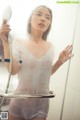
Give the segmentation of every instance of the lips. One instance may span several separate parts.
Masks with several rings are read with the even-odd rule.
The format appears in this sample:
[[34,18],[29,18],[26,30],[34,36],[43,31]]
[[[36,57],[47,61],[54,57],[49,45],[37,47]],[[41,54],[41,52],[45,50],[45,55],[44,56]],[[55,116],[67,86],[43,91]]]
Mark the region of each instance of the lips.
[[38,24],[42,29],[45,25],[43,23],[40,23]]

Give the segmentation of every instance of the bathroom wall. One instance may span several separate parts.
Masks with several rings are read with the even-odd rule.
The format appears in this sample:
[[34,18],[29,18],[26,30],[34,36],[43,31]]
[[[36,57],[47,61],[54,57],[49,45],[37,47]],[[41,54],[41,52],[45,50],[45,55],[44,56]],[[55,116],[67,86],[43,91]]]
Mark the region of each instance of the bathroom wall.
[[79,50],[80,52],[80,45],[79,47],[80,43],[80,7],[79,5],[79,10],[77,23],[75,36],[74,41],[73,50],[74,48],[74,56],[72,61],[71,62],[69,72],[67,87],[65,98],[65,100],[63,112],[62,120],[80,120],[80,72],[79,74],[80,68],[80,55]]

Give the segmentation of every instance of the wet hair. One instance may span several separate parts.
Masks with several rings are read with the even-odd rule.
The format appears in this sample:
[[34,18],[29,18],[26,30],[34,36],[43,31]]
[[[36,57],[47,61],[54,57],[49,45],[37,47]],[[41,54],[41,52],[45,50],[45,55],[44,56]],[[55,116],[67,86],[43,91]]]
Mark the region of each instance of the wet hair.
[[[47,37],[51,28],[52,20],[52,13],[51,9],[43,5],[42,6],[38,6],[34,11],[38,8],[41,7],[43,7],[49,10],[51,17],[51,23],[47,30],[43,33],[42,39],[46,41],[47,39]],[[27,30],[28,33],[31,34],[31,19],[32,15],[31,15],[28,21]]]

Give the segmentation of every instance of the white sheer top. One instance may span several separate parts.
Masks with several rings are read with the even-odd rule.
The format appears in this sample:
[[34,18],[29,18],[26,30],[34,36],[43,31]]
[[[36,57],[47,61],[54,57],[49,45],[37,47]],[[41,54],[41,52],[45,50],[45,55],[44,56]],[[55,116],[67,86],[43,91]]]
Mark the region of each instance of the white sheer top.
[[35,57],[35,56],[31,54],[27,48],[25,48],[17,42],[13,42],[13,54],[17,60],[18,61],[22,60],[20,61],[22,61],[21,65],[19,62],[20,66],[20,69],[18,73],[18,75],[19,83],[17,88],[15,92],[15,93],[22,94],[20,93],[24,94],[26,93],[37,94],[42,94],[46,93],[45,94],[49,93],[49,82],[51,73],[51,69],[54,55],[54,49],[52,44],[51,46],[44,56],[39,59]]

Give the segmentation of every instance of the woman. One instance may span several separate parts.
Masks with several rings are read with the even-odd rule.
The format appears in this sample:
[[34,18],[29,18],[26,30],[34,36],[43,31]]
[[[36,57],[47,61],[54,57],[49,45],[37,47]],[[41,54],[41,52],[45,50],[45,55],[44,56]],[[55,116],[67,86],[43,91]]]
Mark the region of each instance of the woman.
[[[13,47],[13,56],[12,71],[12,75],[14,75],[18,73],[19,83],[17,88],[15,91],[15,93],[22,94],[28,94],[26,93],[33,94],[48,94],[49,92],[49,84],[50,76],[55,73],[58,68],[66,61],[74,55],[70,54],[72,53],[72,45],[68,45],[60,54],[58,59],[54,65],[52,65],[54,52],[53,45],[49,42],[47,42],[47,36],[50,30],[52,21],[52,13],[50,9],[45,6],[39,6],[33,11],[31,16],[29,20],[28,26],[28,30],[29,36],[27,41],[22,40],[18,40],[18,41],[13,43],[13,46],[15,46],[15,50]],[[25,99],[12,99],[10,103],[9,112],[9,120],[46,120],[47,118],[49,107],[49,99],[47,98],[42,99],[42,98],[29,98]],[[9,25],[6,23],[4,23],[1,28],[0,31],[0,36],[3,42],[4,50],[4,54],[5,58],[9,59],[10,57],[10,53],[7,35],[10,31],[11,30]],[[9,65],[11,64],[6,62],[6,66],[9,71]],[[22,62],[20,65],[19,60],[22,60]]]

